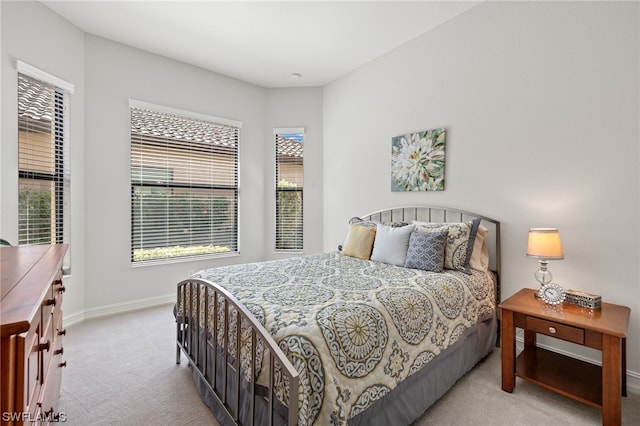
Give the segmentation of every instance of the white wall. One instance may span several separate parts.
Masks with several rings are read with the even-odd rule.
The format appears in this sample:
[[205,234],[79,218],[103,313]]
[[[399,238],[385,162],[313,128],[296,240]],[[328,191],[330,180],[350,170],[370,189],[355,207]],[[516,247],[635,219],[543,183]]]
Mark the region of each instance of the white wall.
[[[445,205],[473,211],[502,221],[502,294],[504,299],[524,287],[538,287],[533,275],[539,264],[525,255],[528,228],[539,226],[560,228],[566,259],[549,263],[557,282],[563,286],[602,294],[604,301],[628,305],[632,310],[628,344],[628,367],[637,387],[640,383],[640,358],[639,189],[639,3],[486,2],[325,87],[324,94],[324,248],[329,251],[344,237],[348,218],[393,205],[420,204]],[[445,192],[395,193],[390,192],[390,148],[392,136],[437,127],[447,127]],[[598,357],[587,350],[581,356]]]
[[[267,126],[264,133],[273,135],[273,128],[284,128],[301,127],[305,129],[304,150],[304,196],[303,200],[304,216],[304,229],[303,254],[319,253],[323,251],[322,240],[323,236],[322,203],[322,144],[323,140],[322,107],[322,88],[294,88],[292,89],[270,89],[267,93],[266,122]],[[274,195],[275,175],[275,148],[272,135],[270,142],[265,151],[267,158],[265,166],[265,179],[267,190],[267,208],[265,214],[265,246],[264,250],[266,258],[273,259],[293,256],[288,252],[275,253],[275,199]]]
[[[149,299],[151,303],[175,292],[175,284],[193,272],[207,266],[262,260],[265,199],[264,165],[265,161],[265,118],[266,90],[240,81],[88,34],[85,43],[86,95],[86,235],[87,257],[86,306],[87,310]],[[129,98],[165,106],[243,122],[240,145],[240,256],[204,261],[194,261],[132,268],[130,258],[130,139]]]
[[84,166],[84,33],[39,3],[33,2],[0,2],[1,13],[1,98],[2,108],[1,123],[1,201],[0,236],[17,245],[18,233],[18,195],[17,88],[16,59],[24,62],[74,85],[75,93],[69,97],[69,109],[71,125],[70,134],[70,157],[72,174],[71,193],[71,261],[72,275],[65,278],[65,311],[76,312],[83,309],[85,273]]
[[[65,322],[70,323],[90,317],[171,301],[175,296],[175,284],[195,271],[207,267],[262,260],[273,257],[273,127],[306,127],[305,154],[311,158],[305,165],[305,205],[309,220],[305,226],[305,252],[316,252],[322,250],[322,162],[322,90],[318,88],[270,90],[84,33],[38,2],[2,2],[2,151],[0,235],[11,240],[17,240],[17,124],[15,96],[17,84],[15,58],[29,63],[76,85],[76,94],[71,97],[72,181],[72,249],[73,275],[67,284],[68,290],[65,296]],[[240,255],[207,260],[181,262],[164,265],[132,267],[130,260],[130,181],[129,98],[243,122],[240,149]]]
[[[114,310],[118,305],[134,303],[153,304],[174,296],[175,284],[195,271],[207,267],[264,260],[276,256],[273,251],[274,229],[273,188],[274,158],[272,128],[277,127],[305,127],[305,156],[309,155],[310,161],[305,162],[305,214],[310,224],[321,223],[321,185],[322,99],[322,90],[317,88],[269,90],[87,34],[85,44],[87,97],[86,102],[87,152],[86,158],[87,176],[87,275],[86,310]],[[129,169],[130,155],[128,98],[239,121],[243,123],[240,146],[240,256],[132,268],[130,262],[130,180]],[[322,250],[322,227],[305,226],[305,252]]]

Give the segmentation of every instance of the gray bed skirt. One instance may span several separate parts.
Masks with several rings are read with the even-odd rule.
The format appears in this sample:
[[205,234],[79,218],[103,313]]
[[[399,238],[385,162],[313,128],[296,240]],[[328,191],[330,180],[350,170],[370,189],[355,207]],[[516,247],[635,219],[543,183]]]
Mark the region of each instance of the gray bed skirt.
[[431,361],[421,370],[410,376],[402,382],[392,391],[366,410],[350,420],[348,425],[369,425],[373,426],[402,425],[409,425],[418,418],[453,386],[461,378],[480,361],[490,354],[495,346],[497,337],[497,320],[493,318],[477,324],[474,328],[468,328],[461,338]]
[[[349,425],[370,425],[374,426],[409,425],[422,415],[434,403],[441,397],[461,378],[480,361],[492,352],[497,340],[497,318],[491,318],[466,330],[458,341],[442,352],[421,370],[408,377],[392,391],[366,410],[349,420]],[[221,425],[225,426],[233,424],[211,394],[209,387],[201,378],[196,370],[192,368],[192,374],[198,391],[203,401],[210,409]],[[257,419],[265,419],[264,424],[269,424],[266,420],[267,409],[262,397],[256,396],[255,406]],[[285,419],[279,416],[279,410],[276,406],[273,425],[286,424]],[[249,401],[240,401],[240,423],[244,423],[243,415],[247,411],[242,407],[248,407]]]

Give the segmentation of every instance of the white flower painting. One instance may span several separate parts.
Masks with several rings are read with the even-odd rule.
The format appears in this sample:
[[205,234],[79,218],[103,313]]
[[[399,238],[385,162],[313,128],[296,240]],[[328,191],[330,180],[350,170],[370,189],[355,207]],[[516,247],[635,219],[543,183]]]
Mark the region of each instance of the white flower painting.
[[391,183],[391,191],[444,191],[445,142],[446,134],[445,128],[439,128],[398,136],[392,138]]

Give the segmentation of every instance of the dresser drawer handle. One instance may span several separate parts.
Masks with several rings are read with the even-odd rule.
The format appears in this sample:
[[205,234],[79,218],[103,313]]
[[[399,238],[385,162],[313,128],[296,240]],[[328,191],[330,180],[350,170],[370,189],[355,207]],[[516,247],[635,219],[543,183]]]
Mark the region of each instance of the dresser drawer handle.
[[58,330],[58,335],[61,336],[65,336],[66,334],[66,329],[64,329],[59,331]]
[[549,327],[548,331],[550,332],[548,333],[555,334],[557,331],[558,330],[554,327]]
[[64,293],[66,290],[67,289],[63,286],[62,286],[57,290],[61,293]]
[[59,362],[59,367],[65,367],[67,366],[67,362],[65,361],[60,363]]
[[59,348],[61,349],[58,349],[54,351],[54,355],[62,355],[63,353],[63,348]]
[[39,344],[37,350],[40,351],[44,351],[46,350],[48,352],[50,348],[50,342],[48,339],[46,342],[42,343]]
[[52,305],[55,306],[56,304],[56,303],[55,299],[49,299],[45,301],[45,305],[48,306]]

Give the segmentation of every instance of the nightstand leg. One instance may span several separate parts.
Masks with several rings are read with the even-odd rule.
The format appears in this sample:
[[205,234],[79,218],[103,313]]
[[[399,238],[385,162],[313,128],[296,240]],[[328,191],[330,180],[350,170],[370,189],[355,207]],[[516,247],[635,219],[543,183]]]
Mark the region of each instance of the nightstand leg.
[[622,366],[623,362],[622,349],[622,339],[618,337],[603,334],[602,339],[602,389],[603,393],[602,402],[602,413],[603,425],[621,425],[621,401],[622,379]]
[[524,346],[527,347],[535,347],[536,345],[536,332],[534,331],[528,330],[524,330]]
[[515,385],[515,353],[516,355],[515,341],[514,312],[502,309],[501,332],[501,345],[502,367],[502,390],[510,393],[513,392]]

